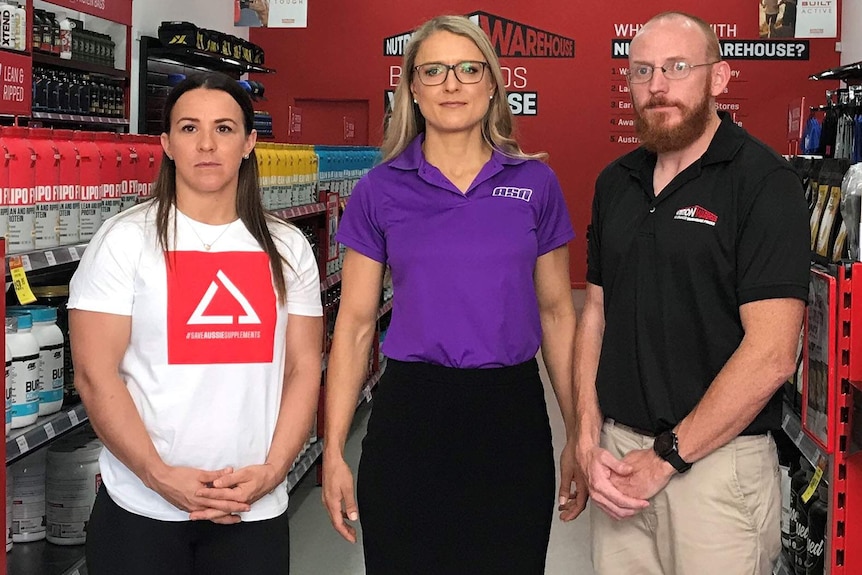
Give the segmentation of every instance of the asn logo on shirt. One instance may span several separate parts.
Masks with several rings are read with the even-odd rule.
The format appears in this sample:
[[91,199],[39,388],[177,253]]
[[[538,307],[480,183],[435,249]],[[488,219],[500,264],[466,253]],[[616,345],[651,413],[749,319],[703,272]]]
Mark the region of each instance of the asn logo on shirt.
[[240,316],[226,315],[205,315],[205,311],[212,302],[219,288],[218,282],[213,280],[194,312],[187,322],[188,325],[195,325],[220,324],[231,325],[236,323],[243,324],[260,324],[260,320],[248,300],[220,269],[216,275],[217,279],[230,293],[243,308],[245,314]]
[[529,202],[533,193],[532,189],[509,187],[498,187],[493,190],[492,194],[493,196],[514,198]]
[[272,361],[277,312],[268,258],[264,252],[171,252],[167,254],[167,292],[168,364],[232,363],[259,363]]
[[697,205],[677,210],[674,219],[705,224],[711,226],[715,226],[718,219],[717,215],[698,205]]

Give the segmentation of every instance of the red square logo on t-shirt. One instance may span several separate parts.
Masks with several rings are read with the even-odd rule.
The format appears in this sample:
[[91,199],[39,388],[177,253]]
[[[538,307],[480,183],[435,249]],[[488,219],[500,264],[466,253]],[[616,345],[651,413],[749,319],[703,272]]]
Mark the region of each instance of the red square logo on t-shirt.
[[274,337],[277,316],[275,295],[272,282],[268,256],[262,252],[193,252],[178,251],[166,253],[167,273],[167,308],[168,364],[251,363],[272,362]]

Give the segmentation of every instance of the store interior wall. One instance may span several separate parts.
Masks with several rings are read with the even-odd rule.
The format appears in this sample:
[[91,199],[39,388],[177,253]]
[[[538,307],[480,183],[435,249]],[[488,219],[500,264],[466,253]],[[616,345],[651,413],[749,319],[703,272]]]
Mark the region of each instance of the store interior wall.
[[862,0],[843,0],[842,5],[842,25],[841,42],[842,46],[841,61],[841,65],[844,65],[862,61]]
[[[277,74],[252,76],[267,85],[267,110],[273,115],[276,138],[283,141],[301,141],[288,135],[289,107],[296,99],[347,100],[366,99],[369,104],[369,141],[373,146],[380,141],[387,90],[394,89],[400,57],[383,57],[383,39],[407,32],[429,17],[443,12],[470,14],[483,8],[472,0],[429,2],[418,11],[405,12],[397,0],[369,0],[363,3],[346,3],[335,11],[318,2],[309,2],[309,26],[305,29],[250,29],[233,26],[233,0],[140,0],[133,3],[132,76],[136,82],[139,66],[139,36],[155,35],[162,20],[187,20],[203,27],[224,31],[256,42],[266,49],[267,66],[277,69]],[[608,51],[613,25],[645,21],[655,10],[649,6],[635,6],[625,0],[608,0],[605,13],[617,16],[589,19],[580,1],[546,0],[538,11],[535,5],[505,2],[490,9],[495,15],[575,40],[575,59],[523,58],[501,59],[508,69],[509,91],[533,92],[539,97],[536,116],[518,116],[520,140],[527,151],[544,150],[551,153],[550,163],[561,180],[578,237],[571,248],[573,285],[582,285],[585,272],[585,235],[593,183],[600,168],[634,145],[608,144],[608,89],[615,89],[607,79],[608,65],[625,65],[625,60],[610,60]],[[738,105],[746,112],[739,119],[745,128],[780,151],[787,150],[782,132],[789,98],[805,95],[810,103],[819,103],[831,83],[806,81],[807,74],[841,64],[862,60],[862,0],[841,0],[841,53],[834,52],[834,40],[813,40],[809,62],[742,64],[744,82],[758,81],[760,90],[749,84]],[[680,6],[715,22],[735,21],[743,31],[757,15],[747,0],[732,0],[708,7],[692,0],[690,6]],[[130,105],[131,126],[137,126],[137,90],[133,90]],[[742,38],[756,37],[756,32],[740,34]]]
[[[398,38],[435,14],[491,12],[504,33],[511,22],[523,24],[524,36],[537,30],[574,40],[574,57],[528,57],[512,54],[502,56],[508,91],[532,94],[537,100],[535,115],[518,115],[519,140],[526,151],[549,151],[549,163],[561,181],[577,236],[570,247],[571,275],[574,287],[584,286],[586,266],[586,232],[596,176],[606,164],[637,146],[624,73],[627,59],[613,57],[613,41],[630,39],[638,25],[656,13],[655,3],[633,3],[627,0],[605,0],[600,11],[585,1],[548,0],[538,3],[507,2],[487,4],[469,0],[432,0],[406,12],[400,0],[369,0],[359,3],[340,3],[337,11],[325,3],[308,3],[308,29],[251,29],[250,40],[265,48],[268,65],[278,70],[277,74],[251,76],[266,83],[276,139],[288,138],[289,107],[298,99],[365,99],[369,100],[369,142],[380,143],[387,93],[396,87],[401,58],[397,52]],[[810,104],[823,103],[826,90],[838,88],[839,82],[810,82],[808,74],[839,66],[841,56],[835,49],[836,38],[811,38],[807,44],[790,39],[793,46],[805,45],[805,59],[734,60],[730,65],[737,74],[719,101],[744,128],[783,154],[787,151],[787,111],[791,100],[804,95]],[[759,2],[735,0],[713,3],[684,0],[675,5],[734,31],[732,36],[719,34],[724,39],[763,43],[764,21]],[[862,0],[843,0],[849,6]]]
[[[248,27],[234,27],[234,0],[137,0],[133,2],[132,23],[133,28],[131,62],[131,74],[133,85],[136,85],[139,72],[140,36],[157,36],[158,27],[162,21],[185,21],[192,22],[200,27],[221,31],[248,40],[249,36]],[[130,102],[130,125],[134,127],[138,126],[138,90],[132,90]]]

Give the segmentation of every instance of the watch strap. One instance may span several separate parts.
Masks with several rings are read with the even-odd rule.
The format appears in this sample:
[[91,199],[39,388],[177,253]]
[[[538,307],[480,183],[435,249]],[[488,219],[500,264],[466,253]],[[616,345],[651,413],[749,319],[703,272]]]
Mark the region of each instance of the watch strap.
[[662,456],[662,458],[673,466],[678,473],[682,474],[689,470],[693,465],[682,459],[675,446],[675,448]]

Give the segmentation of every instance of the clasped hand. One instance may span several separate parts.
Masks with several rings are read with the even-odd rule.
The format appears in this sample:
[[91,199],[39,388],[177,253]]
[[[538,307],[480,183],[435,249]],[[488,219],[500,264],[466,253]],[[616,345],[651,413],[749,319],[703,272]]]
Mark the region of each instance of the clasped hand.
[[233,524],[242,521],[238,513],[249,511],[252,504],[274,489],[281,481],[273,465],[267,464],[246,466],[235,470],[230,466],[214,472],[187,467],[168,467],[158,480],[154,489],[168,501],[180,509],[189,512],[190,520],[208,520],[222,524]]
[[616,458],[608,451],[597,446],[579,450],[578,459],[587,476],[590,496],[596,505],[611,517],[617,520],[625,519],[633,516],[649,506],[649,499],[664,489],[674,472],[672,466],[660,458],[650,449],[632,450],[621,460]]

